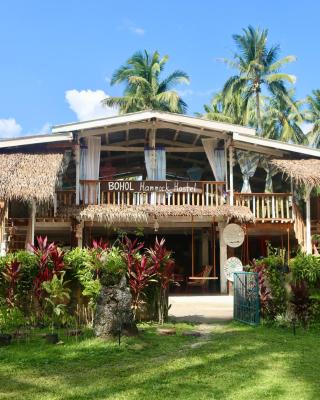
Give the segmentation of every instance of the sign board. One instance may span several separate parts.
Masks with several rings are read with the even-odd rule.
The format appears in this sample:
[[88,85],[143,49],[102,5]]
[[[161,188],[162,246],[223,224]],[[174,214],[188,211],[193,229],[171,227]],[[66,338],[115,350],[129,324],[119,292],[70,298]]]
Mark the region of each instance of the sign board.
[[244,230],[239,225],[235,224],[229,224],[224,228],[223,233],[223,239],[226,244],[230,247],[235,248],[241,246],[244,241],[245,233],[244,235]]
[[241,260],[236,257],[231,257],[225,262],[224,269],[225,274],[228,280],[232,282],[234,281],[234,273],[243,271],[243,266]]
[[100,186],[100,191],[107,192],[139,192],[166,193],[178,192],[185,193],[202,193],[202,183],[194,181],[130,181],[120,180],[118,181],[101,181]]

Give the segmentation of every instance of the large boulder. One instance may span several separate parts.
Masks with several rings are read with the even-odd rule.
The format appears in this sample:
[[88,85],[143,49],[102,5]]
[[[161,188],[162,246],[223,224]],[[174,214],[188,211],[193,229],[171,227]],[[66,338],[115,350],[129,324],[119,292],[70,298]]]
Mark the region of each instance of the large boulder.
[[121,335],[134,335],[138,333],[136,325],[133,318],[132,307],[131,309],[132,298],[125,276],[123,276],[118,285],[108,287],[104,286],[98,298],[94,319],[94,331],[96,336],[101,337],[109,337],[118,335],[120,330]]

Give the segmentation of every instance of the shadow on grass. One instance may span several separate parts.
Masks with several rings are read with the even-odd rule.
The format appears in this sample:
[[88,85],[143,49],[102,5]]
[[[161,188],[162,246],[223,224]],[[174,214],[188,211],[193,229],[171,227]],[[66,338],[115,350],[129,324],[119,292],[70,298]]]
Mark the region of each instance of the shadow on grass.
[[[210,338],[203,339],[178,336],[174,337],[163,337],[155,335],[156,326],[146,327],[144,333],[136,338],[126,338],[120,347],[113,341],[106,342],[98,339],[87,339],[77,342],[73,339],[64,346],[49,346],[40,341],[25,346],[21,344],[0,350],[0,389],[0,398],[13,399],[51,399],[78,400],[127,399],[248,399],[320,399],[318,387],[320,352],[317,345],[317,334],[302,332],[294,337],[290,331],[265,327],[253,328],[235,324],[220,324],[214,327]],[[192,347],[197,343],[202,342],[200,347]]]

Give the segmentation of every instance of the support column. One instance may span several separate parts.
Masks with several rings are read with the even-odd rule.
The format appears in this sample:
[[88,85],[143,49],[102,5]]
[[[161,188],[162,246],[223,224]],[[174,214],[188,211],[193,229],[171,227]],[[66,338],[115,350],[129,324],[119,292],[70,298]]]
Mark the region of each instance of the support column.
[[80,203],[80,146],[78,143],[75,148],[75,156],[76,174],[76,205],[79,205]]
[[201,237],[201,242],[202,246],[201,248],[202,262],[202,266],[208,265],[209,263],[209,241],[208,233],[206,230],[202,230]]
[[229,146],[229,197],[230,205],[233,206],[234,204],[234,194],[233,175],[233,166],[234,160],[233,162],[234,156],[234,151],[233,146]]
[[311,233],[311,222],[310,203],[310,198],[311,188],[306,188],[305,203],[306,201],[306,253],[308,254],[312,254],[312,250]]
[[221,223],[218,223],[219,236],[220,254],[220,290],[221,294],[227,294],[227,279],[224,271],[224,267],[225,263],[227,260],[227,246],[223,239],[223,235],[222,234],[223,230],[227,223],[223,222],[219,222]]
[[36,215],[36,205],[35,200],[32,200],[31,211],[31,222],[30,237],[30,241],[33,246],[34,244],[35,229]]
[[76,229],[75,234],[77,241],[77,247],[82,248],[83,246],[83,231],[84,225],[83,220],[76,225]]

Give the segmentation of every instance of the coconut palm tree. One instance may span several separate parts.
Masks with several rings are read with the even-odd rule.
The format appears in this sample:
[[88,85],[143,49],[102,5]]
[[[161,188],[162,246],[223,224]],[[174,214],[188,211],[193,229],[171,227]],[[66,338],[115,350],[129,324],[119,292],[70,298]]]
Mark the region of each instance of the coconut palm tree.
[[295,100],[293,97],[293,91],[289,91],[288,95],[290,99],[290,104],[283,97],[275,96],[267,99],[262,118],[262,126],[263,136],[272,139],[299,144],[306,144],[308,139],[301,128],[301,124],[303,121],[301,108],[304,104],[304,100]]
[[151,54],[146,51],[142,52],[137,52],[130,57],[127,62],[114,72],[111,81],[111,85],[125,83],[124,95],[121,97],[109,97],[102,101],[108,106],[119,107],[121,113],[125,113],[145,110],[150,109],[180,113],[186,112],[187,106],[176,90],[172,89],[179,84],[188,84],[190,80],[187,74],[180,70],[176,70],[165,78],[161,80],[161,75],[169,58],[168,56],[161,57],[157,51]]
[[252,102],[244,104],[243,98],[240,93],[230,96],[224,96],[221,92],[217,92],[213,97],[209,105],[204,105],[204,109],[205,113],[199,115],[203,117],[208,119],[213,120],[235,124],[244,125],[253,125],[252,121],[255,117],[253,113]]
[[305,113],[305,120],[313,125],[310,131],[307,135],[309,143],[314,147],[320,148],[320,90],[312,90],[312,95],[308,96],[306,101],[307,105],[307,109]]
[[287,101],[290,102],[284,82],[295,83],[296,79],[295,76],[280,72],[281,68],[286,64],[295,60],[295,56],[289,56],[279,59],[279,53],[280,49],[279,45],[267,47],[268,30],[264,30],[254,29],[251,25],[246,29],[244,29],[242,35],[232,35],[238,50],[234,55],[233,60],[224,59],[223,61],[233,68],[238,69],[238,74],[229,78],[225,84],[223,90],[224,95],[231,95],[237,93],[241,93],[245,102],[253,97],[255,101],[257,127],[260,134],[262,126],[261,105],[261,93],[264,86],[274,96],[281,97]]

